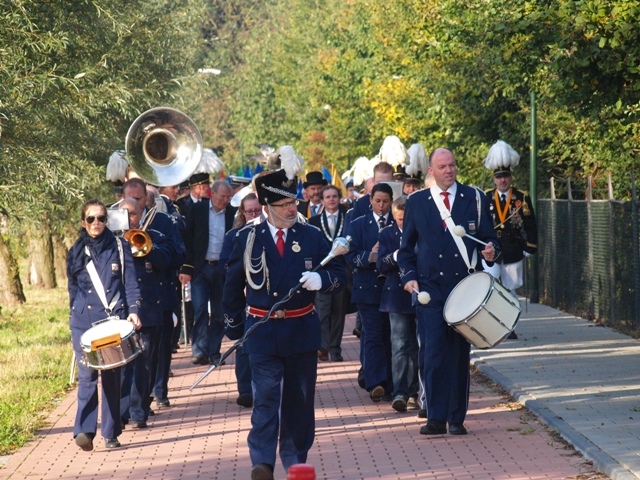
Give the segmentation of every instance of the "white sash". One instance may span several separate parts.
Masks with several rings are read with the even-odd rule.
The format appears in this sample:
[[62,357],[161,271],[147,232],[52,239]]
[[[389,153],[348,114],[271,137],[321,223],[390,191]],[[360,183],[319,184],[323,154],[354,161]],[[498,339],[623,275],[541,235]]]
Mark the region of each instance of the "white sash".
[[[103,284],[100,279],[92,259],[90,260],[86,267],[96,291],[105,309],[106,313],[110,316],[113,309],[120,298],[120,292],[117,291],[111,302],[107,303],[106,295]],[[120,256],[122,276],[124,282],[124,265],[122,251],[122,247],[118,238],[116,238],[116,243],[117,241]],[[90,251],[85,245],[85,253],[90,257]]]
[[473,264],[470,262],[467,249],[462,238],[453,232],[455,225],[451,216],[451,212],[447,208],[438,192],[438,194],[432,191],[432,197],[440,213],[442,219],[445,223],[449,232],[454,240],[467,267],[469,272],[474,272],[477,261],[477,249],[474,249],[472,257]]

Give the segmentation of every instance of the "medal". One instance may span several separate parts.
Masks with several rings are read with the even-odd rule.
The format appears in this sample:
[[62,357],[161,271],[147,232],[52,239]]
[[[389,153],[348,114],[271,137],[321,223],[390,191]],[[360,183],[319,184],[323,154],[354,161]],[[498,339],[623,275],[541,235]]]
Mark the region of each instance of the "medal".
[[293,252],[298,253],[301,251],[301,247],[300,247],[298,242],[297,241],[293,241],[292,250]]

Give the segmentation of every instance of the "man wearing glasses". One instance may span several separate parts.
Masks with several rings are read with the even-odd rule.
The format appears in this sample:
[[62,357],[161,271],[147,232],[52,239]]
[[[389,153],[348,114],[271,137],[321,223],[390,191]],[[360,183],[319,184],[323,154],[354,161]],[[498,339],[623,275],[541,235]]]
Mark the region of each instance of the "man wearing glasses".
[[[255,184],[260,204],[266,207],[267,221],[246,227],[240,230],[228,263],[228,270],[223,297],[223,309],[229,338],[238,339],[255,324],[264,320],[245,341],[243,348],[249,355],[253,384],[254,402],[248,444],[253,467],[251,473],[251,480],[272,480],[277,448],[285,471],[292,465],[306,462],[307,454],[313,443],[315,432],[314,400],[317,371],[317,351],[320,347],[320,323],[314,307],[315,292],[329,293],[341,291],[346,280],[345,270],[338,259],[331,260],[323,267],[313,272],[328,255],[330,248],[318,228],[297,222],[297,177],[280,170],[257,178]],[[280,306],[275,303],[285,300]]]

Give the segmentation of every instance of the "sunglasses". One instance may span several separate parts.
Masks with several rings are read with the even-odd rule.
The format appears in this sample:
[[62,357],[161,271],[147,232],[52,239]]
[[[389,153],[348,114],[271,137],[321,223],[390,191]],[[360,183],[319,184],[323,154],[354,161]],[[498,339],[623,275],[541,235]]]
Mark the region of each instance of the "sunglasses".
[[93,224],[93,223],[96,219],[101,223],[105,223],[107,218],[106,215],[101,215],[96,217],[94,216],[90,216],[86,217],[85,221],[89,224]]

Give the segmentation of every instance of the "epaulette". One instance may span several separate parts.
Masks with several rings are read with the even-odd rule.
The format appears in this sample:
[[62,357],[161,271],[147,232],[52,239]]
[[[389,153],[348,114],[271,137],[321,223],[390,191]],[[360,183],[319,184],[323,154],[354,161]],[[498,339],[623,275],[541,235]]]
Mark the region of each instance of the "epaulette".
[[239,228],[236,234],[236,238],[240,233],[247,229],[254,229],[256,225],[252,224],[245,224],[243,227]]

